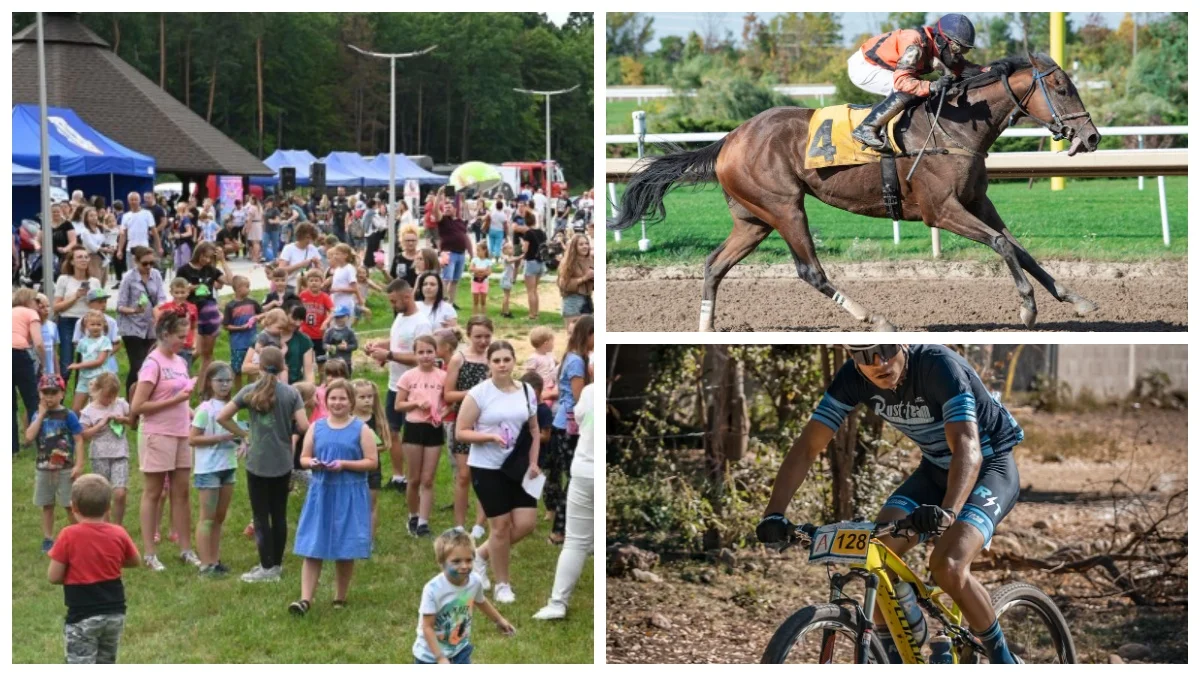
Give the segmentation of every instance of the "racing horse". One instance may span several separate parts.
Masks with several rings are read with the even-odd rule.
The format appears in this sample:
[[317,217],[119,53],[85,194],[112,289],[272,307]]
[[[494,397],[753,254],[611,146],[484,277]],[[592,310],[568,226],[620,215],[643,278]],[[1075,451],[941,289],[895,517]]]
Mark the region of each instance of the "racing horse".
[[[1080,317],[1097,309],[1094,303],[1064,287],[1042,268],[1011,234],[987,195],[986,152],[1005,129],[1023,116],[1048,129],[1056,140],[1071,140],[1067,155],[1095,150],[1101,138],[1068,75],[1049,56],[1039,54],[1004,58],[989,65],[984,72],[958,81],[947,92],[938,118],[936,96],[908,110],[895,128],[906,152],[897,155],[896,166],[899,177],[908,174],[923,140],[934,139],[910,181],[900,180],[900,208],[903,219],[946,230],[991,247],[1007,263],[1021,300],[1020,318],[1032,329],[1038,313],[1027,271],[1058,301],[1071,303]],[[874,163],[818,169],[806,168],[803,149],[814,109],[779,107],[761,113],[740,125],[722,140],[698,150],[677,152],[644,160],[642,170],[630,179],[617,219],[608,221],[608,229],[624,230],[647,215],[651,223],[665,219],[664,195],[679,184],[719,181],[735,224],[728,238],[706,258],[699,330],[713,331],[716,294],[723,277],[776,229],[788,245],[799,277],[838,304],[858,321],[873,323],[877,330],[893,329],[884,316],[873,313],[832,286],[816,256],[804,203],[806,195],[849,212],[875,217],[886,217],[879,166]]]

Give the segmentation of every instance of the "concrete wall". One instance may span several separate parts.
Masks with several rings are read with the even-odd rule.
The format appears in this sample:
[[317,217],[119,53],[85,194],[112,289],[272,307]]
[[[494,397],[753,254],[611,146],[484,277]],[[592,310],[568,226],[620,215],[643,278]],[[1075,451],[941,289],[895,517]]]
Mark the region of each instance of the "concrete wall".
[[1059,381],[1068,383],[1077,395],[1085,387],[1101,398],[1121,398],[1131,392],[1138,377],[1154,370],[1165,371],[1170,377],[1171,389],[1186,392],[1188,383],[1188,345],[1060,345],[1057,349],[1057,376]]

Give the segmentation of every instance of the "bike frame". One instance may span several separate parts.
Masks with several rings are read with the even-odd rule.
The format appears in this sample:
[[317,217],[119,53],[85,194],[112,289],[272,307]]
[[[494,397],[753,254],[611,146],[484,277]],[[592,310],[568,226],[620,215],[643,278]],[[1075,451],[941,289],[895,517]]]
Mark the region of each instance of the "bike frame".
[[[954,638],[966,643],[982,654],[983,646],[963,626],[963,616],[956,604],[941,588],[927,586],[908,566],[904,561],[877,538],[871,539],[865,564],[852,564],[850,572],[831,576],[831,602],[838,604],[853,603],[859,614],[860,634],[857,643],[856,663],[868,663],[871,634],[876,630],[873,620],[876,604],[905,664],[926,663],[896,596],[894,579],[909,583],[915,590],[919,604],[925,612],[943,623]],[[855,578],[861,578],[866,586],[863,603],[859,604],[844,594],[843,587]],[[833,635],[827,630],[822,648],[822,663],[832,660]],[[958,649],[954,647],[951,651],[955,663],[959,662]]]

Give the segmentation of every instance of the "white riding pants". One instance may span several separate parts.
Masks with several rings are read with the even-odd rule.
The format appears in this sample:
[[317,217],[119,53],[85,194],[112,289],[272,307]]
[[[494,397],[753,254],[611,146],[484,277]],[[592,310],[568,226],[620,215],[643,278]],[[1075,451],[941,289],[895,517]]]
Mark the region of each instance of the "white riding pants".
[[558,560],[550,604],[566,606],[588,558],[592,554],[594,537],[593,521],[594,515],[594,479],[572,477],[569,483],[567,498],[565,532],[563,547]]
[[848,75],[851,82],[861,89],[870,93],[888,97],[894,91],[893,82],[894,75],[893,71],[880,67],[866,60],[862,50],[858,49],[854,51],[847,61]]

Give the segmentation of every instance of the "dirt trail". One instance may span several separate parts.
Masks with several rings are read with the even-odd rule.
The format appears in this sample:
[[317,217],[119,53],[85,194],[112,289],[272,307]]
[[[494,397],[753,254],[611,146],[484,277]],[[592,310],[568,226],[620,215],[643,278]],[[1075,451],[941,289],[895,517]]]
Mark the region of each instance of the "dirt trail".
[[[1010,279],[939,278],[903,280],[838,281],[838,289],[875,313],[883,314],[898,330],[955,331],[1026,331],[1019,317],[1019,300]],[[1077,317],[1070,305],[1056,301],[1039,287],[1034,291],[1039,311],[1037,330],[1060,331],[1187,331],[1187,278],[1144,277],[1068,280],[1069,287],[1096,303],[1100,309],[1085,317]],[[857,322],[834,302],[797,279],[725,279],[718,292],[715,320],[718,331],[849,331],[870,330],[870,325]],[[606,285],[608,331],[697,331],[702,280],[665,280],[611,281]]]
[[[1067,546],[1096,547],[1127,532],[1138,503],[1110,495],[1114,480],[1120,480],[1143,493],[1151,507],[1161,507],[1169,496],[1187,484],[1187,411],[1109,410],[1083,414],[1047,414],[1015,409],[1028,437],[1017,452],[1023,498],[997,530],[992,549],[1024,545],[1029,556],[1048,555],[1035,547]],[[791,613],[808,604],[823,602],[828,591],[825,568],[807,565],[803,554],[793,550],[780,554],[757,547],[737,551],[734,566],[697,561],[668,562],[652,570],[664,579],[658,584],[611,577],[607,579],[607,659],[609,663],[757,663],[775,628]],[[1122,597],[1082,599],[1097,592],[1082,575],[1052,575],[1039,572],[979,571],[975,573],[989,589],[1014,581],[1033,583],[1051,595],[1067,617],[1081,661],[1107,663],[1121,647],[1136,643],[1150,648],[1146,662],[1182,663],[1187,661],[1187,606],[1139,607]],[[1186,512],[1163,527],[1186,533]]]

